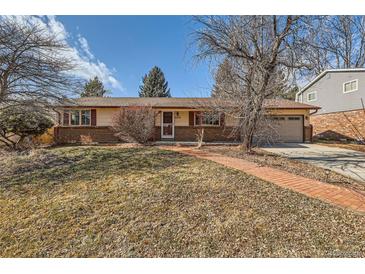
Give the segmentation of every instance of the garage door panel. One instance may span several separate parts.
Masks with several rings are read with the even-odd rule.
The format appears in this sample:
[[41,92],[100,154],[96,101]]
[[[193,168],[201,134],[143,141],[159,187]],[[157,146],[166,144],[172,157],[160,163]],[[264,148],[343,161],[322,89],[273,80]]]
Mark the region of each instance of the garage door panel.
[[303,116],[271,116],[270,125],[271,129],[267,131],[267,140],[274,142],[303,142]]

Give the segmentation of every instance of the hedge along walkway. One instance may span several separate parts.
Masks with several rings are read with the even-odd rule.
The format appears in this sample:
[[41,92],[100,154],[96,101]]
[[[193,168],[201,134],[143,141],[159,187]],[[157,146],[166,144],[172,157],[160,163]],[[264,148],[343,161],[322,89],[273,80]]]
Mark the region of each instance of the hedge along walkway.
[[161,149],[174,151],[204,159],[210,160],[228,167],[243,171],[243,172],[285,188],[298,192],[310,197],[319,199],[337,206],[351,209],[358,212],[365,213],[365,194],[360,193],[346,188],[333,185],[319,181],[307,178],[274,168],[261,166],[255,163],[236,158],[224,156],[219,154],[202,151],[187,147],[165,146],[160,146]]

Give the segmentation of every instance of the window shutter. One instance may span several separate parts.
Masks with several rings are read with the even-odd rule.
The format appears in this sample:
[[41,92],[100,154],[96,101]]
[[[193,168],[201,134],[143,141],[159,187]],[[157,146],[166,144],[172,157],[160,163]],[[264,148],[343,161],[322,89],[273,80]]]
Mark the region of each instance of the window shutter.
[[222,113],[220,115],[220,126],[222,126],[223,128],[225,121],[225,115],[226,114]]
[[68,126],[69,124],[69,112],[65,111],[63,113],[63,125]]
[[194,126],[194,111],[189,111],[189,126]]
[[96,109],[91,109],[91,126],[96,126],[97,121],[96,118],[97,120],[96,113]]

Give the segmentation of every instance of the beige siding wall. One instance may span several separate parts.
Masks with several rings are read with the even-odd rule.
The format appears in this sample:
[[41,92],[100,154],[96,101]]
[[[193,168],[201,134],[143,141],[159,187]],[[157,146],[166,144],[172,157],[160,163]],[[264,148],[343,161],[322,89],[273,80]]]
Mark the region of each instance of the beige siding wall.
[[[156,127],[161,125],[161,111],[173,111],[175,120],[175,126],[189,126],[189,111],[195,111],[192,109],[157,109],[158,112],[156,116],[155,123]],[[111,126],[112,124],[113,116],[120,110],[117,108],[96,108],[97,112],[97,126]],[[309,110],[304,109],[281,109],[277,110],[272,110],[270,113],[274,115],[304,115],[304,123],[306,127],[310,124],[309,115]],[[226,115],[225,120],[225,125],[229,127],[234,126],[236,119],[230,116]],[[179,115],[176,115],[178,111]]]
[[97,108],[96,110],[97,114],[96,117],[97,126],[111,126],[113,121],[113,117],[117,112],[118,114],[119,109],[115,108]]
[[177,112],[175,112],[175,126],[189,126],[189,112],[187,111],[178,111],[179,116],[178,114],[177,116]]
[[182,110],[176,109],[159,109],[158,112],[157,116],[156,114],[155,124],[156,126],[160,126],[161,124],[161,116],[162,111],[173,111],[174,113],[174,118],[175,126],[189,126],[189,110],[183,109]]
[[224,120],[225,122],[225,126],[230,127],[235,126],[236,124],[237,119],[231,116],[227,115],[226,115]]

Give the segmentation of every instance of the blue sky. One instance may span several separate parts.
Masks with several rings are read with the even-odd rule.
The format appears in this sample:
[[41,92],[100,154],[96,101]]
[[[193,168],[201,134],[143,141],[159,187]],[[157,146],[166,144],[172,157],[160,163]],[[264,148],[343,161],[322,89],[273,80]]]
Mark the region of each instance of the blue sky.
[[92,64],[93,68],[88,70],[88,75],[92,75],[95,70],[104,80],[105,84],[112,92],[109,96],[138,96],[138,91],[142,76],[146,73],[155,65],[159,66],[163,71],[171,89],[172,97],[199,96],[209,96],[212,83],[210,70],[207,63],[197,62],[193,57],[194,49],[191,45],[192,39],[191,34],[194,26],[190,17],[184,16],[57,16],[51,20],[66,33],[70,44],[79,50],[81,57],[88,60],[88,65]]

